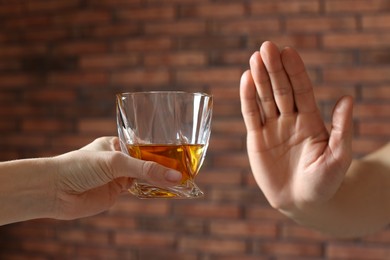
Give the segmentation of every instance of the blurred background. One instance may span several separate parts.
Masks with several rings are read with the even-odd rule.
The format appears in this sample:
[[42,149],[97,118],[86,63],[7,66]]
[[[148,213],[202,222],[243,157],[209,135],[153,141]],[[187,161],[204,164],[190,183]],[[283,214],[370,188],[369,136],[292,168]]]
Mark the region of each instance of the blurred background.
[[207,195],[201,200],[141,200],[126,195],[109,211],[96,216],[73,221],[35,220],[0,227],[0,259],[188,259],[192,260],[237,259],[243,260],[260,259],[390,259],[390,227],[361,239],[332,239],[297,225],[270,207],[252,177],[245,150],[245,129],[241,115],[239,99],[239,82],[241,74],[248,66],[249,57],[267,39],[282,47],[288,45],[299,49],[315,86],[315,93],[324,118],[329,125],[333,105],[341,95],[351,95],[355,98],[353,147],[355,157],[360,157],[378,148],[390,140],[390,2],[386,0],[154,0],[14,0],[0,2],[0,161],[54,155],[76,149],[103,135],[117,135],[115,119],[115,93],[126,91],[175,90],[207,92],[214,96],[214,116],[210,146],[197,182]]

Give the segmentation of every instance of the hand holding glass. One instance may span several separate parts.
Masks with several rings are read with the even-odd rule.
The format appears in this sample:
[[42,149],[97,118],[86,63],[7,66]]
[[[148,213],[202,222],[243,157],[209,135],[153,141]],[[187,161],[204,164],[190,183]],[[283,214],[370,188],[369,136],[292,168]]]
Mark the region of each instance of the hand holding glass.
[[153,161],[170,168],[180,171],[182,176],[181,184],[169,188],[153,186],[144,180],[135,179],[129,189],[130,193],[141,198],[195,198],[202,197],[203,193],[195,183],[195,178],[204,160],[210,137],[212,110],[212,96],[201,93],[191,93],[171,91],[163,91],[161,92],[145,92],[123,93],[117,95],[117,126],[122,152],[139,159]]

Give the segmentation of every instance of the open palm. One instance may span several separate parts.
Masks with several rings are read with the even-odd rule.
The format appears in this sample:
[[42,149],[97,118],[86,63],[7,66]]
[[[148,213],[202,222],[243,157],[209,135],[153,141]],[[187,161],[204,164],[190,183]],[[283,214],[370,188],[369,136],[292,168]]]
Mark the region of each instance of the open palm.
[[259,52],[255,52],[250,59],[250,70],[244,72],[241,81],[240,92],[243,116],[247,129],[247,149],[252,170],[257,183],[273,207],[288,211],[315,203],[321,203],[330,199],[338,189],[351,162],[351,139],[352,101],[350,97],[344,97],[337,104],[333,112],[332,129],[328,132],[322,119],[316,104],[311,83],[301,59],[296,51],[291,48],[285,48],[280,52],[276,45],[270,42],[265,42]]

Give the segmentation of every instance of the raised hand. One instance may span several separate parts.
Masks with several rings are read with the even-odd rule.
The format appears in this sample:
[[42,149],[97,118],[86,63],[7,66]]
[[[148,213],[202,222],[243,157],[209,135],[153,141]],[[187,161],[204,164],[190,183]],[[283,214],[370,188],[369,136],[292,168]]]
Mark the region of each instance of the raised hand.
[[240,93],[242,112],[247,130],[247,149],[252,170],[257,183],[273,207],[277,208],[287,214],[296,214],[308,207],[325,203],[333,197],[340,186],[351,161],[352,117],[352,109],[353,103],[351,97],[342,97],[334,108],[330,133],[326,128],[316,104],[312,85],[299,54],[294,49],[286,47],[281,52],[276,45],[270,42],[265,42],[258,51],[254,53],[250,59],[250,69],[243,73],[240,85]]

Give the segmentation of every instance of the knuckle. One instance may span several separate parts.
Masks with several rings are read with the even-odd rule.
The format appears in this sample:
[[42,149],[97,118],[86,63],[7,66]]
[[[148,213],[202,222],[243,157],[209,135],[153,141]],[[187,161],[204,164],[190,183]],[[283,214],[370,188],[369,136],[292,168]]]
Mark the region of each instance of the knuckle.
[[148,179],[153,177],[153,172],[155,172],[156,168],[156,164],[150,161],[143,161],[142,166],[142,172],[143,178]]
[[249,60],[250,65],[254,66],[258,66],[260,65],[261,55],[260,57],[260,53],[261,52],[258,51],[254,52],[251,56]]
[[109,152],[104,154],[106,155],[104,156],[102,156],[102,167],[104,168],[103,170],[112,178],[119,174],[119,173],[116,166],[120,165],[122,164],[124,155],[122,153],[118,152]]

